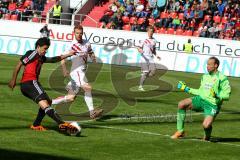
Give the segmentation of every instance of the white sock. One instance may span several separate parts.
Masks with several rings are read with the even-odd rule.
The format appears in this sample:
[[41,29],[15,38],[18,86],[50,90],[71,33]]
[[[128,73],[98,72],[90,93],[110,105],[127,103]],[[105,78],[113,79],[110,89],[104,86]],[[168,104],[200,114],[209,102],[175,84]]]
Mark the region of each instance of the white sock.
[[67,102],[66,97],[67,96],[61,96],[57,98],[52,100],[52,104],[54,105]]
[[84,98],[87,105],[89,111],[90,111],[94,110],[92,96],[91,91],[87,91],[86,93],[85,91],[85,95]]

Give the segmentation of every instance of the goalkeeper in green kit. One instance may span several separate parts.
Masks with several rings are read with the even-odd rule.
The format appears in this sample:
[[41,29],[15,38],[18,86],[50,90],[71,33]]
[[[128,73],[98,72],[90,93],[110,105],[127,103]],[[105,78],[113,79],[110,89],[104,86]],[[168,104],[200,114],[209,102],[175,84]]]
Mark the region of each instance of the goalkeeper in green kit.
[[211,136],[212,128],[212,124],[215,118],[219,112],[223,101],[228,100],[231,92],[231,88],[228,80],[226,76],[221,73],[217,70],[219,66],[219,60],[215,57],[209,57],[207,64],[207,69],[208,73],[202,76],[201,81],[200,88],[198,89],[189,88],[184,82],[179,82],[177,87],[182,91],[195,95],[195,97],[187,98],[179,102],[178,106],[177,119],[177,130],[174,135],[171,136],[172,139],[176,139],[184,137],[184,123],[186,115],[186,110],[191,109],[197,111],[204,111],[204,119],[202,124],[205,134],[203,140],[209,141]]

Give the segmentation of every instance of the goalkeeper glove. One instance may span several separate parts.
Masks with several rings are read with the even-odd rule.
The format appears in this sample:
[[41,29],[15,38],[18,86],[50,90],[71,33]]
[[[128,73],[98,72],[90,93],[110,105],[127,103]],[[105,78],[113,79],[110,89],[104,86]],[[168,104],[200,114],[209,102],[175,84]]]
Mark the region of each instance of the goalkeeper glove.
[[181,90],[179,91],[185,91],[183,92],[189,93],[190,89],[186,84],[185,82],[179,81],[177,87],[179,89]]

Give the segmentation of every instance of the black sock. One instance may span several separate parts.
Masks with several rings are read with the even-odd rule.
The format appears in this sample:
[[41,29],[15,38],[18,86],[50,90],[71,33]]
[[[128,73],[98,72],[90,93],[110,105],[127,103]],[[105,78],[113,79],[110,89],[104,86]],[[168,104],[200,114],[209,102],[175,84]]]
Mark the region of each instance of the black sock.
[[210,128],[204,128],[206,138],[209,140],[211,136],[212,130],[212,126],[208,127]]
[[44,110],[40,108],[39,109],[38,114],[34,122],[33,121],[33,126],[39,126],[41,124],[42,120],[44,117],[46,115]]
[[49,106],[50,107],[46,107],[45,109],[45,113],[55,121],[59,124],[61,124],[65,122],[63,121],[62,120],[60,117],[53,108]]

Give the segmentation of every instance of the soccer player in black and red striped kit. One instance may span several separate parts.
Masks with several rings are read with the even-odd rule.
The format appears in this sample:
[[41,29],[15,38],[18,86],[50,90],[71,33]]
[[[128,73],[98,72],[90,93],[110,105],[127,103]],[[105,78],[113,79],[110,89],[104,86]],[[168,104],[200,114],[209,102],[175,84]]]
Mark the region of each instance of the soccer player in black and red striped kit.
[[37,40],[35,46],[35,50],[30,50],[26,52],[26,54],[21,57],[20,60],[16,66],[13,73],[12,78],[8,85],[12,90],[15,87],[18,74],[22,66],[25,66],[20,85],[21,91],[23,95],[31,99],[39,105],[39,109],[38,114],[31,128],[34,130],[38,130],[42,131],[47,129],[43,127],[41,126],[41,122],[45,115],[46,114],[51,118],[58,123],[60,131],[71,133],[76,131],[76,128],[68,123],[63,121],[53,108],[51,106],[52,101],[42,87],[38,80],[39,78],[41,67],[43,63],[53,63],[58,62],[62,60],[75,54],[75,51],[69,51],[67,54],[50,58],[45,56],[46,52],[50,45],[50,39],[44,37]]

